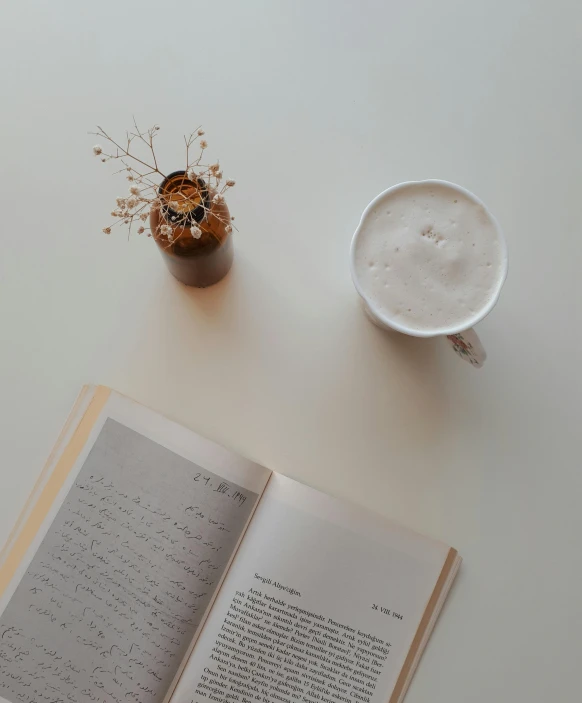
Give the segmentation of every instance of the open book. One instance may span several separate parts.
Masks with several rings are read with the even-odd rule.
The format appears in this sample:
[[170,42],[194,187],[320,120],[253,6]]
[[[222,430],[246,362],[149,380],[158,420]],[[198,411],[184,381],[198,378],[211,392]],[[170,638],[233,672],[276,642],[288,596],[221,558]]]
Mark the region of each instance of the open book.
[[0,558],[0,700],[15,703],[112,703],[296,702],[395,703],[403,697],[461,561],[455,550],[400,527],[374,514],[334,499],[244,459],[104,387],[85,387]]

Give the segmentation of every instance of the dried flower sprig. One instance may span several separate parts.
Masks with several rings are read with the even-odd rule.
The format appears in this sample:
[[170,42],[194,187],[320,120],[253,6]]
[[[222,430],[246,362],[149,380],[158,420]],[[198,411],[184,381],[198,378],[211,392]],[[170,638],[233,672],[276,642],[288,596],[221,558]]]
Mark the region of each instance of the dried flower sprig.
[[[181,227],[178,235],[171,225],[163,224],[153,233],[149,226],[149,217],[152,210],[159,210],[168,205],[159,193],[160,184],[167,176],[159,168],[154,142],[160,128],[157,124],[143,132],[134,120],[133,131],[127,131],[125,140],[119,142],[114,139],[100,126],[92,134],[108,143],[107,151],[100,143],[93,146],[93,154],[105,162],[118,159],[123,166],[117,173],[124,173],[130,187],[127,195],[116,198],[116,206],[111,212],[114,222],[102,230],[109,235],[115,225],[128,225],[128,235],[137,221],[137,233],[161,239],[170,247],[178,237],[185,236],[186,231],[194,239],[199,239],[203,234],[198,222],[189,227]],[[206,139],[200,139],[205,133],[201,126],[184,138],[186,157],[184,184],[199,184],[202,180],[212,197],[207,202],[203,199],[196,204],[204,209],[202,222],[207,219],[214,205],[224,203],[224,194],[236,184],[232,179],[224,180],[219,162],[208,165],[201,162],[208,145]],[[213,215],[223,222],[227,235],[232,232],[231,218],[222,214],[220,208],[214,208]],[[145,157],[138,156],[136,149],[138,145],[147,152]],[[195,158],[190,155],[197,148],[198,153]],[[187,200],[189,195],[183,194],[183,198]]]

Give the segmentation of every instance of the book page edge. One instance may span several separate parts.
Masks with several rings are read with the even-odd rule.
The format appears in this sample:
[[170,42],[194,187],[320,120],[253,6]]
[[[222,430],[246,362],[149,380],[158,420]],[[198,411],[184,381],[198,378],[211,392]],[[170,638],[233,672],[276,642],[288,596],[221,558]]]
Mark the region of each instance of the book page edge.
[[[97,386],[88,407],[53,470],[28,517],[23,523],[19,533],[16,537],[14,529],[11,534],[12,539],[7,544],[11,545],[0,568],[0,597],[12,579],[44,520],[90,434],[92,428],[111,394],[111,390],[103,386]],[[44,477],[45,470],[49,466],[68,427],[67,422],[60,436],[35,487]],[[25,514],[29,504],[28,500],[21,517]],[[21,524],[21,518],[18,519],[15,530]]]
[[87,397],[88,393],[94,391],[94,386],[85,385],[81,390],[72,408],[69,413],[58,437],[52,448],[50,453],[28,496],[24,505],[8,536],[5,541],[4,545],[0,551],[0,569],[14,541],[18,535],[30,512],[36,499],[41,492],[41,488],[45,482],[48,475],[53,468],[65,439],[71,428],[72,424],[84,402],[87,402],[87,408],[90,401]]
[[461,561],[456,549],[450,548],[441,571],[420,622],[388,703],[400,703],[405,695],[422,653],[434,626],[437,618]]
[[441,592],[441,595],[434,610],[428,626],[425,631],[424,635],[415,656],[403,688],[399,701],[403,700],[423,654],[447,597],[462,561],[461,557],[457,555],[455,562],[450,572],[446,582]]

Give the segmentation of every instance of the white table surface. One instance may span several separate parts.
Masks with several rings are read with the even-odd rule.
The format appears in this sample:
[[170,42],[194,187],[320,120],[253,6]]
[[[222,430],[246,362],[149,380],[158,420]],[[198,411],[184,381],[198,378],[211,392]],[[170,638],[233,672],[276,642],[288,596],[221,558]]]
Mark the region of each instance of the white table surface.
[[[442,0],[247,2],[7,1],[2,5],[0,29],[2,224],[0,258],[0,540],[8,534],[82,384],[104,383],[267,466],[339,496],[352,499],[458,547],[464,558],[463,568],[408,695],[407,702],[579,701],[582,621],[581,336],[582,4],[573,0]],[[348,246],[362,210],[376,193],[399,181],[434,177],[458,182],[478,194],[502,222],[510,247],[510,274],[497,309],[478,327],[490,355],[485,368],[478,372],[455,357],[442,340],[418,340],[382,333],[364,318],[348,274]],[[144,125],[159,123],[161,153],[170,170],[181,153],[180,134],[203,123],[213,155],[237,184],[229,200],[238,227],[235,266],[226,280],[205,292],[186,288],[172,280],[151,240],[102,235],[114,198],[126,189],[90,152],[96,139],[86,134],[97,123],[120,135],[134,113]]]

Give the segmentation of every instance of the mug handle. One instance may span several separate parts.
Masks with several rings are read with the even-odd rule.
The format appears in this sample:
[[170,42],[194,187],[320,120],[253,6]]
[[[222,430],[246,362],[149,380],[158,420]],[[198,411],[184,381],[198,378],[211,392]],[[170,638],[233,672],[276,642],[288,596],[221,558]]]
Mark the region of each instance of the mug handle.
[[487,356],[484,348],[478,336],[472,327],[462,332],[446,336],[446,338],[456,353],[463,359],[471,364],[474,368],[482,368]]

